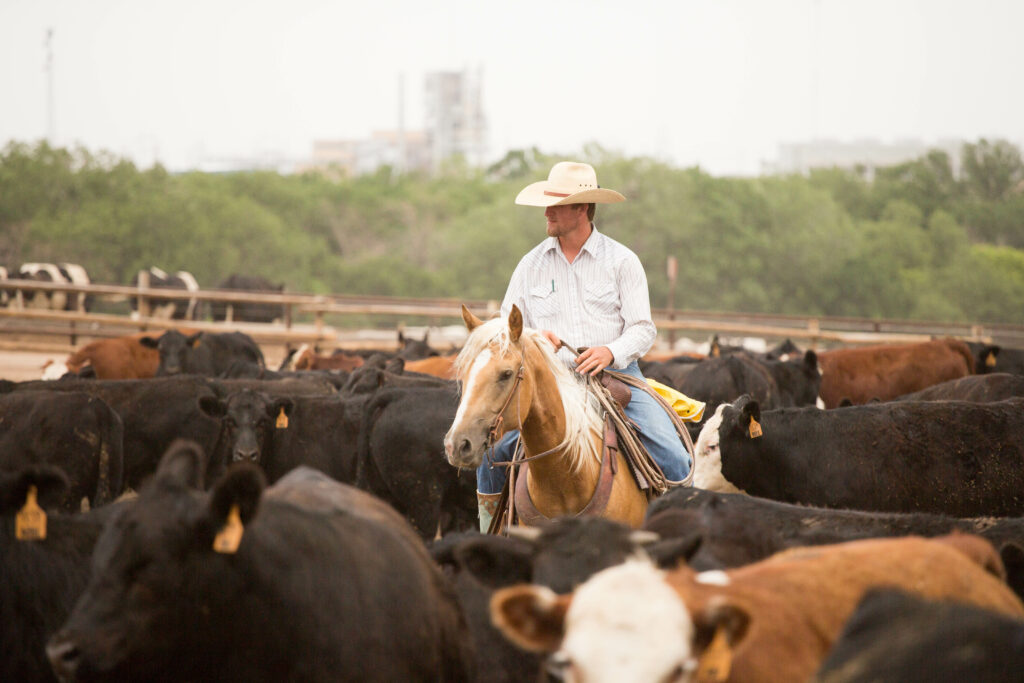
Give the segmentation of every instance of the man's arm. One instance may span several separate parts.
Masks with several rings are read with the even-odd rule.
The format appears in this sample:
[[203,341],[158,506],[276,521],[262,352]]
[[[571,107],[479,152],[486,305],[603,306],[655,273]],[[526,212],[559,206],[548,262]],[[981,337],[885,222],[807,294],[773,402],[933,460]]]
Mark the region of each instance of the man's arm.
[[647,279],[642,265],[634,253],[621,264],[616,277],[621,305],[620,313],[623,319],[624,329],[620,337],[607,345],[614,359],[612,367],[616,369],[624,368],[647,352],[653,344],[657,335],[657,329],[651,317]]

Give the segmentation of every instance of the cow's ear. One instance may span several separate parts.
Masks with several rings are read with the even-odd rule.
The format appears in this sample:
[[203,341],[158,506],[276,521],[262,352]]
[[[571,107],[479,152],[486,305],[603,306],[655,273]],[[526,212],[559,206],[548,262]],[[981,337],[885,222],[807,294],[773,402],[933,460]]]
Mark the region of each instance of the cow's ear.
[[523,649],[534,652],[554,652],[561,644],[564,634],[566,613],[571,602],[571,595],[559,596],[548,588],[534,585],[520,585],[498,590],[492,597],[490,605],[492,623],[511,641]]
[[225,401],[215,396],[210,395],[200,396],[197,402],[201,411],[210,417],[219,418],[223,417],[227,411],[227,405]]
[[190,347],[195,347],[199,343],[202,332],[198,332],[186,338],[186,344]]
[[427,344],[428,342],[429,333],[429,329],[427,329],[424,334],[422,341],[422,343]]
[[212,490],[209,504],[208,517],[212,529],[220,529],[225,525],[233,508],[237,506],[240,520],[243,525],[248,525],[257,512],[263,491],[266,486],[266,480],[262,471],[257,465],[242,463],[231,468],[224,477],[219,480]]
[[138,340],[141,345],[148,348],[154,349],[158,349],[159,339],[147,336],[141,338]]
[[644,548],[646,552],[660,569],[674,569],[681,563],[688,563],[696,554],[704,540],[703,533],[695,532],[685,536],[665,539]]
[[402,358],[396,357],[386,361],[383,368],[385,371],[400,375],[404,373],[405,365],[405,360]]
[[403,331],[399,328],[397,335],[398,343],[400,344],[404,344],[405,342],[405,337]]
[[816,375],[820,373],[817,355],[813,350],[807,350],[804,355],[804,365],[805,369],[809,374],[812,373]]
[[523,316],[517,305],[513,304],[508,317],[508,321],[510,338],[513,343],[518,342],[523,330]]
[[288,398],[278,398],[268,405],[266,413],[272,417],[278,417],[282,410],[285,414],[290,416],[295,404],[292,399]]
[[751,424],[751,419],[756,422],[760,422],[761,416],[759,403],[754,399],[748,395],[743,395],[733,404],[740,412],[739,423],[741,427],[745,427]]
[[462,308],[462,316],[467,329],[471,332],[477,327],[482,324],[481,320],[469,311],[469,310],[463,303]]
[[533,547],[528,542],[497,536],[485,535],[468,541],[454,550],[453,557],[460,567],[470,573],[476,580],[492,589],[507,587],[515,584],[531,582]]
[[155,481],[196,489],[203,489],[204,454],[202,448],[195,442],[183,439],[176,439],[162,457],[154,477]]
[[[750,621],[750,614],[741,607],[730,602],[723,596],[711,600],[703,610],[693,616],[696,631],[695,640],[696,650],[700,655],[702,668],[708,665],[722,671],[724,658],[724,667],[727,672],[731,664],[732,653],[741,643],[748,632]],[[720,661],[709,662],[713,658]]]
[[25,505],[30,486],[36,487],[38,502],[45,508],[56,504],[58,497],[68,488],[69,480],[62,470],[56,467],[47,465],[30,465],[14,473],[0,477],[0,514],[10,514],[20,509]]

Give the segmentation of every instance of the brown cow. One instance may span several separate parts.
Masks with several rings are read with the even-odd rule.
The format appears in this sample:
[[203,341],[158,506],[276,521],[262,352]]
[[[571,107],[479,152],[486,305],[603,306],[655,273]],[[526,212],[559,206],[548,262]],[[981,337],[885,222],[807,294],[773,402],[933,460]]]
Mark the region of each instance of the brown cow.
[[319,356],[311,346],[304,344],[295,352],[289,368],[297,371],[306,370],[341,370],[349,372],[363,365],[365,360],[360,356],[341,353],[329,356]]
[[559,596],[543,586],[521,585],[497,591],[491,601],[492,619],[510,640],[529,650],[553,653],[548,666],[564,670],[568,681],[688,681],[688,674],[698,670],[697,680],[806,682],[819,666],[864,593],[874,586],[896,587],[929,599],[947,599],[991,609],[1013,616],[1024,616],[1024,605],[1004,583],[1002,562],[990,544],[977,536],[955,535],[933,540],[914,537],[863,540],[843,544],[788,550],[752,565],[730,570],[698,573],[684,565],[665,573],[644,560],[634,560],[594,575],[571,595]]
[[[56,363],[47,367],[43,379],[57,379],[67,372],[78,373],[87,366],[91,366],[97,379],[137,379],[154,377],[159,365],[159,353],[156,349],[143,346],[139,341],[142,337],[155,336],[153,332],[141,332],[135,334],[93,341],[74,352],[62,364]],[[195,334],[196,330],[180,328],[181,333],[187,335]]]
[[445,356],[438,356],[412,361],[406,361],[404,368],[405,372],[416,372],[430,375],[445,379],[454,379],[453,365],[458,353]]
[[818,362],[822,372],[820,395],[828,409],[838,407],[845,397],[855,404],[863,404],[875,399],[886,401],[948,380],[960,378],[975,372],[974,359],[968,346],[960,340],[943,339],[915,344],[885,345],[827,351],[817,354]]

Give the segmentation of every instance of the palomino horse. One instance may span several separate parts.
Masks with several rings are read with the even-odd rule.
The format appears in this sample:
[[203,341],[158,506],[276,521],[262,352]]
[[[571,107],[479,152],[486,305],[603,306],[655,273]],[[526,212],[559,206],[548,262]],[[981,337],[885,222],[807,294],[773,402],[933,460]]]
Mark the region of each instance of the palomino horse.
[[[523,327],[523,317],[514,305],[508,318],[483,322],[463,307],[463,317],[471,334],[456,361],[456,376],[462,387],[461,400],[453,423],[444,440],[447,459],[455,467],[477,468],[496,437],[511,429],[519,429],[527,457],[548,453],[529,463],[526,485],[535,508],[547,518],[579,513],[588,505],[597,488],[603,440],[603,417],[594,397],[588,393],[586,386],[555,354],[551,344],[538,331]],[[608,501],[601,516],[637,527],[642,523],[647,505],[646,495],[639,490],[622,455],[614,451],[617,467]]]

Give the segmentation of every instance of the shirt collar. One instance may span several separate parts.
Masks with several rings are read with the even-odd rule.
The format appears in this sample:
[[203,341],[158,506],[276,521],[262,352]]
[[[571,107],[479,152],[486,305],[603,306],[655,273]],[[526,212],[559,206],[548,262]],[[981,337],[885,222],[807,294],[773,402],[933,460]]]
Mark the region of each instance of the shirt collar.
[[[585,251],[596,257],[603,243],[603,236],[598,230],[595,223],[591,222],[592,232],[581,248],[581,252]],[[558,248],[558,237],[547,237],[544,243],[544,252],[550,251]]]

